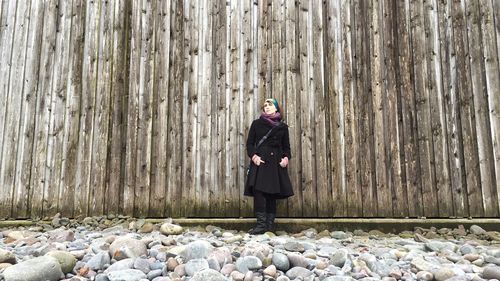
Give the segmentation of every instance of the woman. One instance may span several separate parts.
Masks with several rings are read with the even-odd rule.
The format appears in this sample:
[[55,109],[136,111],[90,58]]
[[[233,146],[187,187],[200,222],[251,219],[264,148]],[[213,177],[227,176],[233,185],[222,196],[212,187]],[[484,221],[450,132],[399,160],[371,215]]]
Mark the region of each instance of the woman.
[[287,170],[288,163],[291,157],[288,126],[281,121],[281,116],[278,102],[273,97],[265,101],[260,118],[253,121],[250,128],[246,145],[247,149],[247,153],[251,160],[245,188],[244,196],[254,196],[254,210],[257,221],[256,226],[248,232],[251,234],[261,234],[267,231],[272,231],[275,217],[276,217],[276,200],[286,198],[293,195],[293,191],[290,179]]

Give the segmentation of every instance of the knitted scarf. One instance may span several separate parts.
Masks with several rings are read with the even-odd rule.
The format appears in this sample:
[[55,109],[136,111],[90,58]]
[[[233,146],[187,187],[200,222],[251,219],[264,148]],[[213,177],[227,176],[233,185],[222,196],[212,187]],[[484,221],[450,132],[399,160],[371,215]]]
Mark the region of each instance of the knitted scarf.
[[278,112],[277,112],[273,115],[267,114],[264,112],[262,112],[260,118],[268,122],[273,126],[274,126],[278,125],[281,120],[281,114]]

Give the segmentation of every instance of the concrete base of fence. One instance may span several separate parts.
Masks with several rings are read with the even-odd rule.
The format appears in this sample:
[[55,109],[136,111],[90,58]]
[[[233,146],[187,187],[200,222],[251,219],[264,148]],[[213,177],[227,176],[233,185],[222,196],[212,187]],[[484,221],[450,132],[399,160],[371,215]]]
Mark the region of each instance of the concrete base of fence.
[[[376,218],[337,218],[333,219],[323,218],[276,218],[276,230],[284,230],[290,232],[297,232],[309,228],[314,228],[321,231],[326,229],[330,231],[338,230],[347,231],[352,231],[358,229],[366,231],[373,230],[379,230],[388,233],[398,233],[406,230],[413,231],[415,227],[429,228],[433,227],[438,228],[456,228],[461,224],[467,229],[472,225],[480,225],[484,230],[500,231],[500,219],[457,219],[453,218],[447,219],[418,219],[414,218],[400,219]],[[252,227],[255,222],[254,218],[178,218],[173,219],[174,223],[178,224],[184,227],[191,227],[212,225],[227,229],[246,230]],[[6,220],[0,222],[0,229],[5,227],[28,226],[35,224],[36,222],[28,220]],[[162,223],[165,219],[146,219],[146,221],[153,223]],[[51,222],[44,222],[49,224]]]

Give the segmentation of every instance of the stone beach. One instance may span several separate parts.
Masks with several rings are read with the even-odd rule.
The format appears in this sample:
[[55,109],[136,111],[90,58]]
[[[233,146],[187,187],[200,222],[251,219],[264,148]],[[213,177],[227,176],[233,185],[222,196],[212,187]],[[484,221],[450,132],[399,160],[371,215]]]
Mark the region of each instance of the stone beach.
[[495,231],[487,231],[476,225],[467,229],[461,226],[455,229],[418,228],[396,234],[383,233],[377,230],[347,232],[336,230],[317,230],[312,228],[296,233],[278,232],[259,235],[249,235],[244,231],[228,230],[215,226],[185,228],[169,219],[157,224],[122,216],[116,217],[89,217],[77,222],[57,216],[46,224],[40,222],[32,226],[5,228],[0,232],[0,280],[11,281],[59,280],[80,281],[86,280],[109,281],[171,281],[266,280],[285,281],[292,280],[315,281],[384,280],[500,280],[500,234]]

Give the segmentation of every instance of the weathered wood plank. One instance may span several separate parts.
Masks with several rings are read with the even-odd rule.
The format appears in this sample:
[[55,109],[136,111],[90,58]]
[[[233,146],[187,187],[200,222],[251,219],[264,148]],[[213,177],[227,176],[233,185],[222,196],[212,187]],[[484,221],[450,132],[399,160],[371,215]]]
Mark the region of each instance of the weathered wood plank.
[[183,151],[189,149],[184,144],[183,125],[182,121],[186,110],[187,104],[183,98],[184,89],[183,85],[188,77],[184,72],[184,67],[187,62],[181,60],[178,58],[185,58],[190,53],[185,51],[184,38],[187,36],[184,21],[184,15],[188,10],[186,6],[181,1],[173,1],[170,14],[171,18],[170,23],[171,28],[170,35],[173,38],[170,45],[169,61],[172,63],[168,75],[168,79],[171,83],[168,86],[168,110],[170,118],[168,128],[167,159],[167,184],[168,188],[167,193],[170,197],[166,201],[166,211],[171,211],[165,215],[176,217],[183,215],[183,205],[189,203],[189,201],[182,201],[184,194],[183,189],[188,186],[189,177],[193,174],[184,174],[189,167],[185,164]]
[[[332,197],[331,186],[328,174],[328,156],[326,144],[327,135],[326,130],[326,100],[324,62],[324,47],[323,43],[324,39],[324,7],[321,2],[315,1],[312,4],[312,22],[313,56],[314,58],[312,62],[313,70],[312,74],[314,78],[310,81],[314,84],[314,88],[315,116],[314,120],[316,144],[315,149],[315,165],[317,182],[318,216],[323,217],[329,217],[332,213]],[[285,42],[283,42],[283,51],[285,48]]]
[[383,29],[382,22],[381,1],[374,0],[370,11],[369,9],[372,29],[370,34],[371,48],[371,59],[370,63],[371,67],[373,103],[374,119],[374,145],[376,181],[378,212],[378,216],[387,217],[392,216],[391,191],[388,182],[388,161],[386,151],[386,139],[387,125],[385,117],[386,107],[386,94],[384,82],[385,76],[383,66],[383,52],[382,47],[385,34]]
[[98,80],[98,48],[100,8],[99,3],[91,2],[87,2],[86,11],[86,23],[85,38],[83,55],[82,80],[82,96],[80,106],[81,109],[80,116],[79,141],[77,150],[78,164],[78,168],[76,176],[75,197],[75,213],[82,217],[89,214],[90,187],[92,155],[92,145],[94,130],[93,126],[94,122],[96,91]]
[[40,0],[31,4],[30,16],[27,39],[26,52],[25,82],[22,90],[23,112],[21,116],[19,147],[15,181],[16,183],[16,189],[14,196],[12,215],[13,218],[28,218],[30,215],[30,199],[29,195],[30,191],[31,163],[33,155],[33,149],[34,131],[36,118],[35,114],[36,108],[36,95],[40,61],[41,40],[43,31],[43,4]]
[[466,186],[466,193],[468,201],[469,211],[468,215],[474,217],[480,217],[484,215],[484,209],[482,205],[482,194],[481,194],[479,178],[477,146],[477,139],[473,118],[473,102],[470,75],[470,66],[468,62],[469,50],[467,42],[467,24],[465,15],[466,11],[463,8],[463,1],[459,2],[453,1],[452,6],[453,27],[455,55],[457,65],[456,69],[457,82],[458,100],[460,108],[461,132],[461,141],[463,144],[464,170]]
[[198,35],[199,31],[197,26],[198,10],[195,4],[191,2],[185,2],[186,8],[184,23],[185,27],[184,40],[185,44],[184,48],[189,51],[185,53],[184,77],[187,89],[185,89],[183,98],[184,108],[182,121],[183,135],[183,146],[185,154],[183,155],[184,185],[192,187],[181,194],[184,202],[183,211],[184,216],[195,216],[199,197],[199,176],[196,157],[199,150],[197,143],[198,137],[198,116],[197,103],[198,61],[198,47]]
[[101,3],[98,22],[98,35],[99,41],[97,47],[97,56],[98,60],[97,67],[97,76],[94,117],[92,121],[93,132],[91,165],[90,170],[91,177],[89,184],[89,214],[95,216],[104,214],[104,206],[107,199],[105,196],[108,182],[107,179],[107,164],[109,133],[111,96],[110,98],[111,86],[111,80],[113,56],[113,24],[114,5],[106,1]]
[[[300,148],[300,128],[299,124],[300,120],[299,116],[295,113],[299,111],[300,102],[298,99],[298,87],[297,82],[299,79],[299,60],[297,34],[297,7],[294,0],[287,0],[285,4],[285,47],[286,59],[285,63],[286,89],[286,106],[285,121],[289,127],[289,131],[290,143],[293,153],[289,163],[288,171],[292,184],[295,195],[287,200],[288,206],[287,216],[292,217],[297,217],[301,216],[303,211],[302,206],[302,194],[300,186],[301,157],[300,153],[294,153]],[[331,198],[331,195],[325,195]]]
[[63,192],[60,184],[64,158],[63,151],[65,115],[65,111],[67,96],[67,83],[70,64],[69,58],[70,46],[71,25],[72,15],[72,1],[68,1],[58,4],[57,24],[56,27],[57,32],[54,50],[54,62],[55,66],[52,73],[52,83],[50,105],[50,119],[49,124],[46,169],[45,180],[47,184],[44,190],[44,205],[43,203],[44,216],[54,216],[59,210],[60,197]]
[[[210,101],[210,124],[209,122],[210,132],[209,139],[211,151],[210,155],[211,161],[209,168],[210,182],[208,200],[209,216],[214,217],[222,217],[225,213],[225,187],[221,176],[223,172],[223,163],[219,163],[221,156],[222,149],[220,143],[221,132],[218,126],[220,110],[220,98],[219,93],[216,88],[216,84],[218,79],[216,74],[220,67],[221,61],[217,62],[217,53],[220,46],[215,35],[218,32],[220,25],[217,18],[220,14],[220,3],[216,3],[207,6],[207,10],[208,20],[210,28],[207,32],[207,38],[205,42],[207,61],[209,71],[207,79],[209,80],[207,84]],[[215,65],[219,63],[219,68]]]
[[141,2],[141,6],[140,27],[141,31],[140,52],[139,70],[138,108],[137,149],[137,163],[135,173],[136,178],[135,183],[134,216],[143,217],[147,216],[149,208],[150,195],[151,163],[151,143],[152,113],[153,115],[152,107],[154,72],[154,62],[153,45],[155,41],[155,36],[153,28],[155,17],[152,16],[155,9],[155,3],[147,0]]
[[231,168],[227,166],[229,155],[225,154],[226,144],[227,117],[226,90],[226,69],[227,37],[227,23],[226,2],[222,0],[218,0],[214,4],[212,12],[213,30],[213,58],[212,62],[213,72],[211,90],[214,96],[213,108],[212,109],[214,114],[212,135],[213,145],[215,146],[213,154],[216,163],[213,167],[215,175],[214,182],[216,193],[210,194],[210,200],[215,206],[210,206],[212,216],[219,217],[235,215],[233,210],[240,208],[235,198],[240,196],[230,189]]
[[326,76],[328,83],[326,86],[329,98],[329,120],[331,161],[330,171],[332,179],[333,216],[338,217],[343,217],[347,216],[347,193],[345,181],[345,166],[344,125],[343,91],[342,48],[342,16],[341,12],[342,6],[340,1],[326,3],[327,17],[328,21],[327,26],[327,35],[325,51],[327,58],[327,66],[325,70]]
[[74,213],[74,208],[76,177],[77,170],[79,169],[77,161],[77,154],[79,131],[80,103],[82,95],[82,71],[83,63],[82,59],[83,53],[85,25],[85,15],[86,5],[85,1],[72,1],[71,18],[68,52],[68,65],[66,85],[65,108],[64,112],[65,118],[63,126],[62,153],[63,157],[61,165],[61,174],[59,182],[60,193],[59,194],[58,210],[64,217],[73,217]]
[[26,66],[26,49],[30,12],[30,3],[21,2],[16,6],[15,21],[10,23],[13,27],[12,50],[10,60],[7,65],[10,66],[10,72],[4,77],[8,82],[8,88],[5,94],[7,97],[7,105],[3,131],[3,150],[1,150],[2,155],[0,157],[2,164],[0,168],[0,183],[2,187],[6,192],[4,200],[8,200],[9,204],[0,209],[0,218],[6,214],[11,218],[12,204],[15,198],[16,186],[19,185],[15,181],[17,171],[16,170],[18,160],[18,154],[20,143],[20,123],[24,108],[21,92],[23,91],[25,70]]
[[402,134],[402,123],[399,117],[401,109],[401,102],[400,87],[397,70],[398,62],[398,53],[397,28],[398,24],[396,16],[396,2],[383,2],[382,5],[383,18],[382,22],[384,41],[383,46],[384,62],[386,77],[384,80],[385,84],[386,98],[385,122],[387,130],[386,135],[387,139],[386,144],[386,158],[388,161],[388,177],[387,181],[391,196],[393,215],[395,217],[408,217],[408,203],[407,190],[403,184],[401,155],[403,143]]
[[451,2],[444,0],[438,1],[438,12],[440,31],[439,35],[441,48],[440,49],[442,73],[443,94],[445,117],[446,139],[448,148],[447,159],[449,166],[450,188],[451,195],[450,202],[454,217],[463,217],[468,215],[466,196],[463,167],[463,149],[462,145],[459,141],[460,128],[459,117],[459,108],[457,94],[457,77],[453,70],[456,68],[456,62],[455,51],[453,45],[453,21],[451,7]]
[[454,20],[452,10],[452,2],[443,0],[438,3],[440,12],[439,13],[441,30],[440,37],[444,40],[441,44],[445,46],[441,50],[441,64],[443,68],[443,88],[445,99],[445,105],[448,148],[448,153],[450,168],[450,176],[452,191],[452,197],[454,216],[459,217],[464,217],[468,216],[468,209],[465,177],[463,152],[463,146],[461,140],[460,117],[460,108],[458,94],[458,78],[456,73],[457,63],[456,52],[454,44],[454,40],[455,35],[453,31],[454,25]]
[[316,179],[314,175],[313,163],[314,159],[314,136],[313,125],[314,105],[310,95],[312,91],[310,81],[313,75],[311,66],[312,56],[312,39],[311,28],[312,22],[311,1],[307,0],[299,3],[299,35],[300,71],[301,73],[299,91],[300,89],[300,116],[301,120],[302,142],[301,150],[302,158],[302,177],[303,211],[303,215],[307,217],[312,217],[317,216],[317,192]]
[[141,47],[142,29],[140,28],[141,24],[142,4],[140,1],[133,1],[131,8],[132,13],[131,18],[130,56],[129,84],[127,114],[127,127],[125,163],[125,167],[123,198],[123,203],[122,212],[127,215],[133,215],[136,195],[136,175],[138,163],[137,155],[138,145],[137,139],[138,137],[139,99],[140,83]]
[[170,37],[171,1],[165,1],[158,5],[156,11],[153,11],[153,15],[156,19],[154,29],[155,36],[154,49],[154,62],[153,99],[152,105],[153,109],[152,138],[151,173],[150,191],[151,195],[149,199],[149,211],[148,216],[153,217],[162,217],[167,213],[172,212],[168,205],[166,205],[167,192],[166,179],[167,181],[167,171],[166,166],[169,118],[168,113],[169,100],[168,97],[169,79],[168,78],[170,58]]
[[197,216],[206,217],[210,216],[211,206],[210,197],[210,193],[214,192],[213,169],[216,160],[213,153],[211,141],[212,121],[212,94],[211,90],[212,64],[212,33],[213,25],[211,19],[211,12],[207,0],[199,2],[200,8],[199,15],[200,19],[199,26],[200,33],[198,50],[200,53],[199,58],[200,60],[198,78],[199,76],[198,92],[200,104],[199,109],[199,123],[200,137],[199,144],[200,149],[199,153],[200,159],[200,203]]
[[[359,153],[360,193],[362,191],[362,216],[368,217],[377,215],[377,207],[374,165],[373,142],[373,107],[372,96],[370,90],[371,81],[370,54],[370,44],[359,43],[362,42],[369,42],[369,18],[368,14],[370,2],[359,0],[352,1],[354,18],[353,37],[353,54],[356,58],[353,62],[354,64],[356,85],[355,89],[359,112],[356,118],[358,118],[357,124],[358,136],[357,140]],[[338,64],[342,64],[341,59]]]
[[442,40],[439,35],[440,28],[438,16],[438,4],[436,0],[426,2],[424,7],[425,11],[426,33],[427,38],[426,42],[427,66],[429,74],[427,81],[429,88],[430,122],[432,138],[433,154],[435,173],[435,184],[437,197],[439,202],[438,207],[439,216],[444,217],[449,217],[453,215],[453,209],[449,170],[447,142],[447,135],[444,106],[443,79],[443,74],[440,49],[440,43]]
[[233,170],[233,179],[235,186],[238,190],[240,207],[239,216],[253,216],[253,198],[243,196],[245,175],[243,167],[247,163],[248,159],[245,152],[242,148],[247,143],[245,138],[249,131],[243,132],[242,130],[244,115],[243,107],[241,103],[242,99],[242,90],[244,86],[243,76],[239,69],[243,66],[243,35],[240,31],[243,27],[243,6],[241,1],[231,1],[228,11],[230,26],[228,37],[230,37],[228,49],[230,52],[228,60],[228,72],[227,76],[229,88],[227,93],[228,97],[227,103],[230,108],[229,119],[228,121],[230,125],[229,138],[232,142],[228,152],[231,156],[231,166]]
[[37,119],[35,123],[33,156],[32,163],[32,172],[30,185],[31,213],[31,218],[42,218],[43,214],[44,196],[47,187],[48,181],[46,177],[46,169],[48,137],[50,119],[52,78],[53,68],[57,67],[54,61],[54,50],[56,42],[57,14],[58,14],[57,1],[51,1],[45,4],[44,11],[43,30],[40,63],[40,72],[38,78],[36,106],[36,111],[35,115]]
[[417,123],[418,151],[422,183],[423,205],[424,216],[429,217],[435,217],[438,215],[437,198],[435,183],[435,172],[433,163],[432,142],[432,134],[431,129],[429,96],[430,94],[428,79],[432,79],[428,70],[429,56],[431,54],[426,54],[426,30],[429,28],[428,23],[425,19],[425,5],[421,2],[410,2],[411,29],[413,52],[414,71],[415,79],[414,85],[415,89],[415,96]]
[[467,23],[469,50],[470,55],[469,59],[471,75],[472,92],[475,117],[474,115],[477,139],[477,146],[479,157],[480,181],[480,185],[483,201],[484,215],[488,217],[497,217],[499,212],[496,189],[493,185],[495,181],[492,146],[490,132],[490,124],[487,101],[487,87],[484,74],[485,70],[485,59],[482,47],[484,43],[481,31],[481,19],[484,15],[480,8],[479,1],[466,1]]
[[[13,43],[14,42],[16,13],[17,7],[17,1],[9,1],[9,3],[3,2],[2,25],[2,29],[0,35],[0,39],[2,43],[0,51],[0,77],[5,78],[0,81],[0,105],[0,127],[1,131],[0,140],[0,182],[3,186],[0,190],[0,218],[6,218],[11,216],[12,190],[12,186],[4,186],[4,178],[8,178],[7,171],[10,165],[11,159],[5,157],[10,155],[4,155],[4,146],[9,154],[10,152],[10,147],[6,147],[11,144],[12,135],[14,132],[9,133],[9,120],[13,118],[9,114],[9,107],[12,106],[9,98],[10,80],[10,75],[12,63],[12,53],[14,52]],[[16,117],[17,114],[11,114]]]
[[402,149],[404,154],[404,167],[403,171],[407,193],[408,211],[408,216],[413,217],[419,217],[423,215],[423,209],[420,170],[418,162],[418,142],[415,128],[417,124],[416,115],[416,109],[414,87],[414,76],[412,75],[413,67],[413,61],[411,48],[412,44],[410,36],[411,21],[410,8],[410,1],[396,1],[396,16],[398,20],[397,25],[398,58],[399,56],[397,74],[399,75],[401,100],[402,136],[404,141]]
[[[494,210],[492,213],[496,212],[500,203],[500,112],[500,95],[498,94],[500,90],[500,66],[499,62],[500,50],[500,44],[499,40],[500,30],[499,31],[500,24],[497,19],[497,26],[495,34],[495,28],[494,7],[491,1],[481,0],[479,2],[483,52],[484,76],[486,85],[484,90],[487,98],[483,96],[488,105],[488,109],[487,120],[489,117],[490,128],[483,128],[487,131],[490,130],[492,151],[487,153],[490,160],[492,169],[491,184],[491,193],[496,195],[497,202],[491,200],[491,209]],[[496,6],[500,6],[497,2]]]
[[360,182],[360,177],[358,165],[359,161],[357,143],[358,134],[357,133],[358,121],[357,117],[358,113],[358,106],[356,96],[356,79],[355,74],[356,70],[354,62],[355,53],[353,38],[354,21],[352,14],[354,11],[354,4],[350,1],[343,1],[341,11],[342,24],[341,35],[341,40],[342,52],[341,56],[342,62],[342,88],[343,96],[342,105],[344,114],[344,121],[343,123],[344,133],[345,181],[345,185],[348,190],[347,195],[347,216],[358,217],[362,215],[362,194]]
[[110,117],[109,141],[107,171],[107,176],[108,180],[106,194],[106,202],[104,208],[104,212],[109,215],[116,215],[121,213],[120,208],[123,202],[124,168],[125,159],[124,155],[126,142],[126,116],[127,96],[123,93],[128,93],[128,83],[127,83],[129,67],[128,52],[130,30],[128,16],[130,9],[131,1],[123,0],[113,1],[113,17],[112,34],[113,38],[112,51],[112,68],[110,100],[111,112]]

